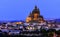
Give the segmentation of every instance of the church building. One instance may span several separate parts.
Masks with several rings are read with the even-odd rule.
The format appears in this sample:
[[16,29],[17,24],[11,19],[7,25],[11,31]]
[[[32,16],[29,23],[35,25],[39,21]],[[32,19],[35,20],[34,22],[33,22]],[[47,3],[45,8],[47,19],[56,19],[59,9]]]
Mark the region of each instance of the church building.
[[29,15],[26,19],[26,23],[30,23],[31,22],[36,23],[40,23],[43,22],[41,23],[45,22],[44,18],[41,14],[40,16],[40,12],[39,7],[38,9],[36,5],[32,12],[31,11]]

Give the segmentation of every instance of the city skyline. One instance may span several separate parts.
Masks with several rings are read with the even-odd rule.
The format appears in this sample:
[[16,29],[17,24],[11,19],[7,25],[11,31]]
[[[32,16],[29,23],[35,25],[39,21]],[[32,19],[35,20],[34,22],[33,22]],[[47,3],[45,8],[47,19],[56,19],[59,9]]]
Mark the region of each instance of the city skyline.
[[0,20],[25,20],[26,18],[33,9],[34,9],[34,8],[36,4],[39,9],[40,9],[41,15],[44,15],[42,16],[46,19],[59,19],[60,18],[59,14],[60,16],[59,11],[60,13],[60,6],[59,2],[60,4],[59,0],[48,0],[50,1],[46,0],[37,0],[39,1],[35,0],[25,0],[27,1],[21,0],[0,0]]

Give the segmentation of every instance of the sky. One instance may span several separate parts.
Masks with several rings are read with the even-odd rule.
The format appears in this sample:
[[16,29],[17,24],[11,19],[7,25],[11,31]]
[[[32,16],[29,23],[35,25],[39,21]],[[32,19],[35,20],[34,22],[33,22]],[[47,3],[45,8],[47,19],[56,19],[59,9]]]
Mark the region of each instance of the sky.
[[46,19],[59,19],[60,17],[60,0],[0,0],[0,21],[3,20],[25,20],[27,16],[28,16],[31,11],[32,13],[32,11],[34,8],[36,4],[39,9],[40,9],[41,15],[44,15],[42,16]]

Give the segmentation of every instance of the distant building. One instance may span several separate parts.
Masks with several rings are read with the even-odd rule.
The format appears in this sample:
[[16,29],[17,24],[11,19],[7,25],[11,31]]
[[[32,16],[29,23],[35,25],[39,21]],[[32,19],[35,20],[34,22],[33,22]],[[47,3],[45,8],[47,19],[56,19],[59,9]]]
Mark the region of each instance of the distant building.
[[38,9],[36,5],[32,12],[31,11],[29,15],[26,19],[26,23],[31,23],[29,22],[36,23],[42,23],[43,22],[44,24],[45,21],[42,15],[40,15],[39,7]]

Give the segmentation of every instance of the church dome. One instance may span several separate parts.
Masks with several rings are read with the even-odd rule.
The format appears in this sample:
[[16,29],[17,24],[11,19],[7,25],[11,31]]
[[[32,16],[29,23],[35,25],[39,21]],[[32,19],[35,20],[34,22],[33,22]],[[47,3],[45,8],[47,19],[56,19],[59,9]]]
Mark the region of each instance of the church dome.
[[40,14],[40,12],[38,8],[37,7],[36,5],[32,12],[33,15],[35,13]]

